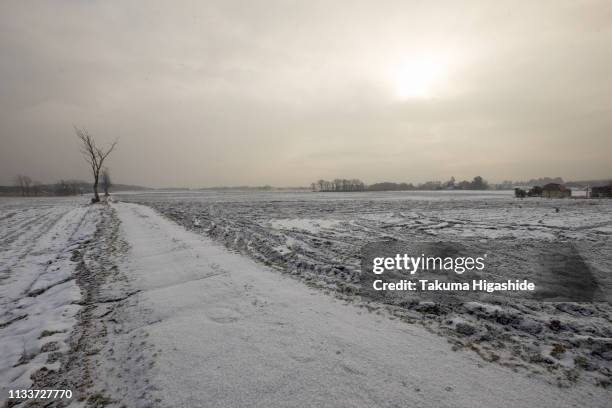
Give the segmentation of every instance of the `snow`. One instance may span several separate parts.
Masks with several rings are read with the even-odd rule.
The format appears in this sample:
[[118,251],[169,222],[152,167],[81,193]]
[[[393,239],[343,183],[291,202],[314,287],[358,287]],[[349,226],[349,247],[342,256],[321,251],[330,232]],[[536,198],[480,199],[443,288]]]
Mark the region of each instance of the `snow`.
[[[360,291],[361,248],[370,241],[397,240],[409,243],[436,240],[457,241],[480,253],[496,254],[490,260],[494,265],[483,278],[493,281],[531,270],[530,260],[535,260],[558,242],[568,241],[578,249],[599,288],[597,296],[609,303],[581,304],[574,307],[544,302],[529,302],[519,299],[483,299],[492,307],[500,308],[499,315],[463,306],[435,305],[429,308],[398,296],[388,299],[386,306],[402,313],[452,342],[458,348],[473,350],[478,345],[477,354],[484,354],[498,363],[531,374],[536,373],[561,386],[572,387],[575,382],[608,383],[612,378],[612,362],[605,351],[597,351],[598,345],[574,341],[574,336],[585,335],[607,338],[612,337],[612,328],[610,324],[612,293],[612,234],[605,233],[612,224],[612,201],[579,199],[515,199],[510,192],[404,192],[370,193],[247,192],[193,191],[174,196],[165,193],[124,195],[121,199],[151,206],[178,223],[278,271],[301,279],[308,285],[326,290],[343,299],[353,300]],[[566,370],[560,362],[539,359],[539,345],[552,346],[559,343],[568,349],[567,357],[585,361],[584,367],[575,372]],[[454,330],[446,321],[462,318],[476,328],[478,335],[467,336]],[[194,228],[191,221],[195,215],[201,220],[202,228]],[[526,279],[530,277],[527,272],[515,278]]]
[[339,221],[326,219],[277,219],[270,222],[272,228],[281,230],[285,229],[288,230],[295,229],[305,231],[313,234],[317,234],[323,229],[330,229],[336,227]]
[[[585,257],[604,291],[611,280],[612,201],[600,200],[515,200],[505,192],[428,193],[424,192],[317,194],[298,192],[157,192],[122,196],[109,205],[86,205],[87,198],[0,199],[0,382],[4,399],[8,388],[67,385],[84,398],[100,395],[110,398],[109,406],[148,407],[307,406],[556,407],[573,406],[608,407],[610,391],[592,381],[609,378],[612,340],[609,305],[602,303],[560,303],[556,304],[467,302],[446,310],[436,303],[378,304],[349,290],[359,283],[359,250],[365,242],[389,238],[412,240],[459,237],[495,251],[507,244],[543,247],[558,239],[590,244]],[[56,379],[32,383],[42,367],[60,374]],[[581,373],[580,379],[555,384],[556,377]],[[74,401],[72,406],[86,406],[86,401]]]
[[97,220],[96,208],[84,206],[84,200],[66,199],[0,199],[0,238],[1,248],[0,257],[2,266],[0,284],[0,374],[1,394],[4,399],[8,389],[27,389],[32,385],[31,375],[43,367],[57,370],[58,364],[52,357],[52,352],[64,352],[68,350],[68,338],[76,322],[76,316],[80,308],[76,303],[81,299],[80,290],[72,278],[76,265],[71,259],[73,250],[92,237]]
[[489,314],[493,314],[497,312],[501,312],[503,310],[500,306],[492,305],[473,301],[464,303],[464,308],[470,312],[474,312],[479,311]]
[[151,373],[151,388],[163,406],[198,406],[217,407],[240,406],[312,406],[347,407],[372,406],[499,407],[542,406],[558,407],[580,405],[587,399],[591,406],[607,406],[605,390],[576,386],[573,390],[560,389],[544,381],[528,378],[500,365],[483,365],[479,359],[469,353],[453,352],[447,341],[417,325],[409,325],[376,309],[343,302],[224,248],[207,237],[187,231],[146,207],[134,204],[119,203],[114,205],[122,222],[122,231],[131,247],[123,269],[134,279],[133,284],[140,290],[137,309],[145,310],[150,324],[144,326],[148,340],[157,350],[156,367]]

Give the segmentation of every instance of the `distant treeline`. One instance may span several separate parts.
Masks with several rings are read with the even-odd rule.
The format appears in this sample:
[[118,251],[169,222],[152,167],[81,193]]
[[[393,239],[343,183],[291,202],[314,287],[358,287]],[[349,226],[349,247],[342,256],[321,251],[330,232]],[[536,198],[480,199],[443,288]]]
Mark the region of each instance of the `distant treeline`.
[[[65,196],[78,195],[92,192],[92,184],[81,180],[61,180],[52,184],[43,184],[34,180],[27,176],[20,175],[15,177],[15,185],[9,186],[0,186],[0,195],[5,196],[21,196],[25,197],[48,196]],[[113,191],[123,191],[146,190],[146,187],[117,184],[108,187]]]
[[501,183],[493,185],[493,189],[506,190],[513,189],[516,187],[529,187],[542,186],[553,183],[556,184],[564,185],[571,188],[582,188],[598,186],[606,186],[610,184],[611,179],[599,179],[576,181],[564,181],[564,179],[560,177],[542,177],[528,180],[529,181],[505,181]]
[[559,184],[564,184],[563,178],[559,177],[542,177],[535,179],[531,179],[528,181],[504,181],[501,185],[506,185],[510,188],[513,188],[513,186],[541,186],[552,183]]
[[480,176],[475,176],[471,182],[466,180],[457,182],[454,177],[445,182],[437,181],[430,181],[415,185],[411,183],[379,182],[369,185],[365,185],[365,183],[358,179],[336,179],[332,181],[320,180],[311,184],[312,191],[327,192],[375,191],[389,191],[434,190],[486,190],[490,188],[488,183]]
[[252,190],[271,191],[269,190],[280,189],[274,187],[270,185],[265,185],[261,186],[224,186],[208,187],[204,187],[197,189],[200,190]]
[[43,184],[32,180],[26,177],[21,176],[17,178],[18,182],[13,186],[0,186],[0,195],[9,196],[21,196],[25,197],[46,196],[61,196],[78,195],[91,190],[91,185],[82,181],[76,180],[61,180],[54,184]]
[[465,180],[457,181],[453,176],[447,181],[429,181],[424,183],[416,184],[411,183],[381,182],[368,185],[358,179],[336,179],[332,181],[320,180],[311,184],[311,191],[332,192],[359,191],[400,191],[423,190],[429,191],[442,190],[512,190],[517,186],[533,187],[534,186],[541,186],[553,183],[564,185],[568,187],[579,188],[598,186],[604,186],[610,184],[610,179],[566,182],[560,177],[547,177],[535,178],[525,181],[518,181],[506,180],[500,183],[490,184],[482,176],[476,176],[470,181]]
[[336,179],[332,181],[320,180],[311,184],[312,191],[335,192],[343,192],[358,191],[362,191],[366,189],[365,184],[361,180],[357,179]]

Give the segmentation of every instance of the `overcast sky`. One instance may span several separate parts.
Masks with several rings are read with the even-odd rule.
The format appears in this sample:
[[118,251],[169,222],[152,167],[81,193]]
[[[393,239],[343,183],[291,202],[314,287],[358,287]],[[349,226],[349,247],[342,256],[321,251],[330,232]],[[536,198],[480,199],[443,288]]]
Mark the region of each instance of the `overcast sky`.
[[283,186],[307,185],[319,178],[360,178],[367,182],[462,179],[480,175],[491,181],[549,176],[579,179],[612,177],[612,1],[367,1],[107,1],[0,1],[0,8],[0,184],[9,184],[18,172],[47,183],[62,178],[87,178],[87,167],[80,156],[72,125],[85,126],[101,145],[119,137],[119,146],[107,162],[116,182],[154,186],[274,185]]

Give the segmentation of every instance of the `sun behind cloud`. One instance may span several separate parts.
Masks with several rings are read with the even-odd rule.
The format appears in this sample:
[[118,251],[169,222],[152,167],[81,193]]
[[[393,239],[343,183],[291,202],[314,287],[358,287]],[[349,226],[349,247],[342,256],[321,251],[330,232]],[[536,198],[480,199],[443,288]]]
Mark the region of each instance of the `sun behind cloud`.
[[396,68],[393,75],[393,82],[396,95],[399,99],[403,100],[417,98],[424,99],[433,97],[440,89],[443,81],[448,73],[448,64],[445,58],[430,56],[419,56],[421,57],[405,58]]

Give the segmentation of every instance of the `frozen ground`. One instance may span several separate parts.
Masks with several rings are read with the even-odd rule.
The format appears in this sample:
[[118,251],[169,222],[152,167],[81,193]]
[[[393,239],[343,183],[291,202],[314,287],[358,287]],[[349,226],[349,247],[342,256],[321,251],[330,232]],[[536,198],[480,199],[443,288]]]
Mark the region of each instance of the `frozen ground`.
[[384,305],[388,310],[406,321],[417,322],[446,337],[456,349],[472,350],[486,360],[514,368],[530,375],[542,376],[563,387],[584,381],[607,387],[612,377],[612,310],[609,303],[612,295],[612,200],[575,200],[515,199],[510,192],[429,192],[345,193],[204,191],[124,195],[121,199],[149,205],[187,228],[201,233],[282,272],[293,275],[344,300],[368,301],[360,291],[360,249],[365,243],[386,239],[417,241],[436,239],[459,241],[476,249],[496,254],[499,268],[495,276],[484,277],[493,280],[504,276],[503,267],[521,265],[559,240],[572,242],[584,258],[589,274],[598,284],[597,299],[608,302],[580,303],[548,303],[498,299],[450,306],[399,298]]
[[[580,237],[588,246],[593,272],[605,284],[610,270],[610,203],[602,201],[516,201],[504,195],[316,194],[215,192],[127,195],[111,205],[86,206],[86,199],[0,199],[1,278],[0,283],[0,376],[3,401],[8,388],[70,388],[76,393],[71,406],[158,407],[257,406],[483,406],[607,406],[609,402],[610,313],[608,304],[559,303],[543,306],[526,303],[506,304],[468,302],[453,310],[434,303],[379,304],[359,296],[358,252],[363,243],[383,237],[419,237],[459,233],[472,228],[475,242],[494,246],[496,242],[520,238],[521,229],[539,234],[521,238],[533,245],[545,245],[548,235]],[[66,406],[69,402],[11,403],[6,406]],[[507,230],[508,236],[489,236],[493,230]],[[188,229],[182,228],[149,207],[155,208]]]
[[84,200],[64,199],[0,199],[0,381],[2,400],[6,397],[7,389],[28,389],[32,384],[32,377],[43,367],[51,370],[59,368],[59,356],[70,348],[68,341],[80,310],[79,301],[82,295],[74,277],[79,262],[74,254],[92,238],[100,215],[99,208],[84,205]]
[[[606,406],[608,394],[604,389],[583,385],[570,390],[558,388],[538,379],[530,379],[506,367],[484,363],[474,354],[453,352],[448,342],[417,325],[409,325],[384,311],[341,301],[224,248],[201,235],[192,233],[161,217],[150,208],[132,204],[116,204],[116,208],[127,240],[131,244],[130,255],[122,268],[136,280],[132,284],[141,290],[138,296],[143,309],[141,319],[146,322],[147,342],[153,344],[156,356],[149,372],[151,396],[162,407],[391,407],[408,406],[441,407],[540,407],[582,406],[588,400],[590,406]],[[149,365],[145,358],[140,364]]]

